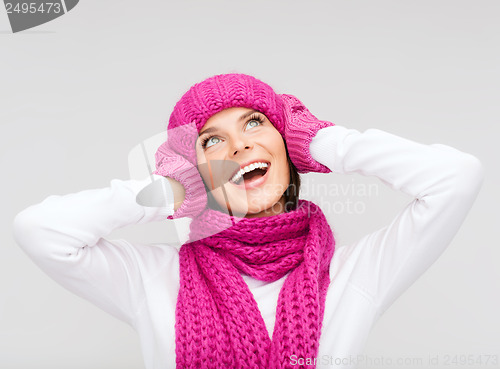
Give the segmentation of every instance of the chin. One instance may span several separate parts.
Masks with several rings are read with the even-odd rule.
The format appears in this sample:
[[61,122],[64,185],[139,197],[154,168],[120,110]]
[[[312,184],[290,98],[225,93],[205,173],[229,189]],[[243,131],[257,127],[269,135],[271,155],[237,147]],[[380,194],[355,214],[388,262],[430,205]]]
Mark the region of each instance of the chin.
[[284,203],[280,201],[279,202],[280,198],[276,199],[272,199],[275,201],[261,201],[254,203],[249,203],[248,211],[247,212],[247,216],[251,217],[252,216],[269,216],[284,212],[285,211],[284,207]]
[[[281,212],[284,212],[284,208],[281,203],[278,204],[279,201],[272,202],[258,201],[260,202],[251,203],[247,202],[235,203],[233,202],[229,204],[231,208],[231,215],[238,217],[245,217],[249,218],[256,217],[262,217],[274,215]],[[223,212],[227,212],[227,204],[222,201],[217,201],[218,205]]]
[[[280,188],[273,188],[274,193],[270,192],[268,187],[267,191],[262,190],[258,191],[249,191],[245,193],[239,192],[235,192],[230,189],[227,192],[227,197],[229,200],[229,206],[233,215],[240,217],[269,216],[285,211],[284,206],[284,201],[281,201],[283,196],[281,193]],[[227,212],[228,206],[223,195],[222,191],[219,189],[212,193],[220,208],[225,212]],[[279,192],[280,196],[275,195]]]

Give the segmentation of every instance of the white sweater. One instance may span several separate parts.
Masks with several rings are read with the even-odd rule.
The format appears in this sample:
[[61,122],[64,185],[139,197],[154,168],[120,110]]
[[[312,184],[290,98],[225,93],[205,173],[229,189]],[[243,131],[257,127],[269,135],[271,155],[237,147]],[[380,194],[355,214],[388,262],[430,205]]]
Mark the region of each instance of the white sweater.
[[[311,143],[311,155],[336,173],[357,173],[376,176],[392,188],[411,195],[413,199],[388,225],[350,245],[337,245],[330,268],[331,282],[327,293],[323,325],[317,361],[317,368],[346,368],[355,366],[357,354],[361,354],[372,326],[380,316],[443,252],[461,225],[479,190],[483,176],[482,164],[473,156],[444,145],[424,145],[375,129],[362,132],[338,126],[321,129]],[[40,203],[29,207],[19,213],[14,220],[14,235],[17,242],[42,270],[68,289],[131,325],[139,333],[146,369],[175,368],[175,309],[179,283],[178,249],[171,244],[135,244],[122,240],[108,240],[104,238],[115,229],[134,224],[165,220],[173,211],[172,206],[153,208],[141,206],[136,201],[136,196],[152,179],[140,180],[112,180],[109,187],[60,196],[50,196]],[[271,338],[278,295],[286,277],[270,283],[243,276],[257,302]],[[303,363],[295,357],[291,357],[291,364]]]

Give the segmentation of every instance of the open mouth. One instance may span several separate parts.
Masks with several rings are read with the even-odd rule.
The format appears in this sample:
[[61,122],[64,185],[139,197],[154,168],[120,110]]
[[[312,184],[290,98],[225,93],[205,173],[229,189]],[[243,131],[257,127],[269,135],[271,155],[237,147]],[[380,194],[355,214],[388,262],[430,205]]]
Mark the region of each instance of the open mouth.
[[270,167],[270,163],[265,161],[258,161],[244,167],[240,169],[230,178],[229,182],[237,186],[246,187],[252,185],[258,185],[266,175]]

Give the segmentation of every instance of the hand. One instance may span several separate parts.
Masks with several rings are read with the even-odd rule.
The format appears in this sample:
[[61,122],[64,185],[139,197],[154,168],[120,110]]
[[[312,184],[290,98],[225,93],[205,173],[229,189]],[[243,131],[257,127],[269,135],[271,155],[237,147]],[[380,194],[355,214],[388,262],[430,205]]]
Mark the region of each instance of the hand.
[[185,198],[185,189],[181,183],[169,177],[159,176],[160,177],[143,188],[136,196],[136,202],[140,205],[147,207],[164,207],[173,205],[175,211],[181,206]]
[[331,170],[313,159],[310,153],[309,147],[312,140],[318,131],[323,128],[335,125],[331,122],[318,120],[302,103],[299,99],[292,95],[286,94],[280,94],[283,104],[285,120],[285,139],[289,155],[291,160],[296,167],[299,173],[317,172],[322,173],[329,173]]
[[206,208],[207,202],[207,196],[204,184],[197,168],[186,159],[180,155],[176,153],[168,146],[168,142],[164,142],[158,149],[155,155],[156,163],[156,169],[153,174],[161,175],[167,178],[171,184],[174,195],[174,207],[175,213],[168,219],[175,219],[188,216],[193,218]]
[[185,199],[186,194],[184,186],[178,181],[174,179],[169,177],[165,177],[169,182],[173,192],[174,196],[174,211],[177,211],[180,207],[184,201]]

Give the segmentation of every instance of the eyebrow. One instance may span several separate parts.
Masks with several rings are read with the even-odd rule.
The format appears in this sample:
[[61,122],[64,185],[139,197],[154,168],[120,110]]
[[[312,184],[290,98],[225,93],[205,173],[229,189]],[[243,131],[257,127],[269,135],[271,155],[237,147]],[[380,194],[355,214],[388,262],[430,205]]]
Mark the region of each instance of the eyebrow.
[[[260,112],[256,110],[252,110],[248,112],[247,112],[239,117],[238,120],[238,121],[242,121],[243,120],[249,116],[255,113],[260,113]],[[203,135],[203,134],[207,134],[218,130],[218,128],[216,127],[210,127],[199,133],[199,137]]]

